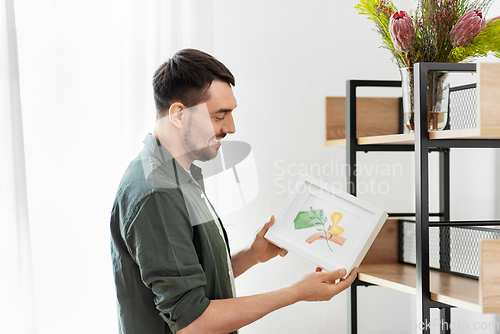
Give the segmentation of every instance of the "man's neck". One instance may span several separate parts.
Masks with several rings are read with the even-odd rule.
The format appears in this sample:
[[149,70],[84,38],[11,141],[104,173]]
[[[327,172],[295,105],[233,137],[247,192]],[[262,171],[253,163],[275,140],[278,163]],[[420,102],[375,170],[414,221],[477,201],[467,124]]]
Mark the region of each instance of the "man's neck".
[[162,136],[154,129],[153,135],[170,153],[179,164],[185,169],[189,171],[192,163],[194,160],[187,154],[181,150],[179,150],[179,147],[182,147],[176,138],[168,138],[168,136]]

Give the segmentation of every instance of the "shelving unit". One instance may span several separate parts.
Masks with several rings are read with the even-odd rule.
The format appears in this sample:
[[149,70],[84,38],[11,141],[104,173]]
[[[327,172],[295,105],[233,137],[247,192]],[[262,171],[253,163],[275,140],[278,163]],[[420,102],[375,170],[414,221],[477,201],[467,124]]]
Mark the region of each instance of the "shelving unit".
[[[414,66],[415,100],[415,133],[402,134],[402,125],[398,122],[401,106],[399,99],[385,98],[377,102],[375,98],[356,98],[357,87],[401,87],[401,81],[377,81],[351,80],[347,82],[344,117],[341,110],[342,98],[326,98],[326,146],[346,146],[347,188],[351,194],[356,195],[356,152],[389,151],[415,152],[416,213],[393,213],[389,216],[414,216],[416,227],[416,265],[401,263],[398,254],[400,223],[396,220],[388,220],[382,229],[359,268],[358,278],[350,289],[351,299],[351,333],[357,333],[357,285],[378,285],[416,295],[417,323],[430,325],[430,308],[440,308],[442,321],[449,324],[451,320],[450,307],[457,307],[481,313],[500,313],[500,262],[491,254],[500,254],[500,240],[481,240],[480,245],[480,269],[479,280],[463,277],[450,273],[450,259],[440,259],[440,270],[431,269],[429,263],[429,227],[439,227],[441,253],[450,252],[450,229],[457,226],[500,225],[500,221],[478,222],[450,221],[450,162],[449,153],[451,148],[500,148],[500,83],[496,78],[500,77],[500,64],[478,64],[478,81],[477,86],[478,120],[476,128],[428,132],[427,127],[426,92],[428,71],[475,72],[477,64],[419,63]],[[438,152],[440,177],[439,212],[429,213],[429,173],[428,156],[430,152]],[[421,333],[430,333],[430,328],[422,325]],[[345,118],[345,133],[338,125]],[[450,328],[443,327],[440,333],[450,333]],[[435,216],[440,221],[431,221],[430,216]]]
[[[415,133],[407,133],[403,134],[397,134],[377,136],[371,136],[361,137],[357,139],[358,145],[414,145],[415,141]],[[465,129],[463,130],[449,130],[429,132],[429,140],[444,139],[475,139],[482,140],[490,138],[493,139],[500,139],[500,131],[492,131],[490,136],[480,135],[476,129]],[[325,142],[326,146],[346,146],[346,139],[335,139],[333,140],[329,140]]]

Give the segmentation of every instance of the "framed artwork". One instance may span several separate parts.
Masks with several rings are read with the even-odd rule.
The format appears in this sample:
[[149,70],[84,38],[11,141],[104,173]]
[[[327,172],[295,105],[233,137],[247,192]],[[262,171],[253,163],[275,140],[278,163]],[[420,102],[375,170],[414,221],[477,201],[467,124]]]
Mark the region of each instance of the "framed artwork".
[[275,223],[265,235],[266,239],[280,247],[297,254],[313,262],[318,266],[329,271],[345,267],[348,273],[361,262],[388,216],[385,211],[343,191],[332,187],[328,184],[307,175],[302,175],[276,217]]

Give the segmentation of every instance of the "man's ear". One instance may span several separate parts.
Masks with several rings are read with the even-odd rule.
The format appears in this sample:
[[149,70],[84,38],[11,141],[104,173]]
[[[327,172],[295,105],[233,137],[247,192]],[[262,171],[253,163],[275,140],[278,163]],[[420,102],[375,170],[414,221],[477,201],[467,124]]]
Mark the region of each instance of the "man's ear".
[[182,128],[183,126],[183,119],[185,115],[185,113],[183,112],[186,108],[183,104],[179,102],[176,102],[170,105],[168,112],[168,116],[171,123],[178,128]]

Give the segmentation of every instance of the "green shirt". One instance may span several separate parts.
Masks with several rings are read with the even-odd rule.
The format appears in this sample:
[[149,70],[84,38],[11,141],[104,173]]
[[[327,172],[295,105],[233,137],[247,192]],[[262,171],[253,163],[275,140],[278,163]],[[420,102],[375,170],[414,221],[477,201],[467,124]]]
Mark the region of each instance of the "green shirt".
[[182,168],[167,150],[151,134],[144,139],[145,146],[136,159],[131,162],[122,179],[114,203],[111,219],[111,249],[116,289],[120,334],[156,334],[173,333],[187,326],[199,317],[213,299],[233,298],[230,265],[227,260],[229,251],[226,233],[219,221],[215,221],[205,199],[201,169],[192,164],[191,174]]

